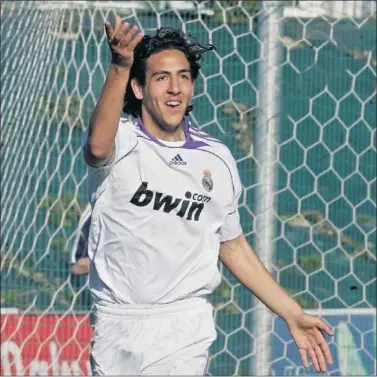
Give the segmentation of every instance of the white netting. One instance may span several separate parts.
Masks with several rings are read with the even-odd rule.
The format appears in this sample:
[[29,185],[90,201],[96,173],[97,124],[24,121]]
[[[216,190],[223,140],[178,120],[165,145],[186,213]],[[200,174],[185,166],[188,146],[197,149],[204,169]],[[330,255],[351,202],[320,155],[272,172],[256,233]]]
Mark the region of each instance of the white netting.
[[[376,266],[376,18],[374,2],[346,1],[333,2],[311,1],[275,2],[241,1],[188,1],[102,2],[92,1],[54,2],[3,1],[1,7],[1,120],[2,124],[1,239],[1,308],[17,308],[16,314],[2,314],[2,371],[6,374],[89,374],[88,353],[90,330],[86,316],[90,302],[84,279],[70,277],[69,271],[70,253],[80,214],[87,203],[86,168],[80,152],[81,137],[100,92],[109,63],[109,53],[103,27],[104,19],[119,14],[136,23],[148,34],[160,26],[181,27],[202,42],[215,44],[218,51],[204,55],[201,74],[196,83],[192,121],[228,145],[236,159],[245,190],[240,208],[242,225],[251,243],[264,259],[263,235],[270,234],[268,248],[272,272],[305,309],[316,310],[337,328],[332,345],[336,363],[330,370],[334,375],[371,374],[376,372],[375,348]],[[212,297],[216,312],[218,339],[212,347],[209,373],[214,375],[251,374],[260,360],[266,362],[270,372],[276,375],[303,374],[297,354],[282,322],[274,319],[269,337],[263,337],[258,330],[265,312],[224,267],[223,281]],[[265,28],[272,16],[278,20],[275,27]],[[266,166],[272,171],[273,180],[262,174]],[[267,31],[276,41],[267,44]],[[276,83],[269,82],[270,73],[276,75]],[[258,219],[271,230],[267,234]],[[272,155],[265,153],[265,146],[270,146]]]

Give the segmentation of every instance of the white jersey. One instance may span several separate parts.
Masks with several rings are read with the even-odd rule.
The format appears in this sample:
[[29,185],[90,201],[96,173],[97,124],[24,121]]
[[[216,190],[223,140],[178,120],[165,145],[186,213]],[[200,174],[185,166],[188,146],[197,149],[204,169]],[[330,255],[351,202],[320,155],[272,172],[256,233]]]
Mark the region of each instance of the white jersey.
[[168,142],[157,139],[148,133],[139,118],[133,122],[121,119],[115,142],[115,154],[110,165],[97,168],[89,167],[89,186],[92,209],[92,219],[89,240],[88,253],[91,260],[90,283],[92,293],[98,302],[114,304],[164,304],[191,297],[209,295],[222,280],[217,266],[220,243],[238,237],[242,232],[239,220],[238,203],[242,188],[235,161],[227,147],[214,138],[192,126],[186,117],[185,122],[186,142]]

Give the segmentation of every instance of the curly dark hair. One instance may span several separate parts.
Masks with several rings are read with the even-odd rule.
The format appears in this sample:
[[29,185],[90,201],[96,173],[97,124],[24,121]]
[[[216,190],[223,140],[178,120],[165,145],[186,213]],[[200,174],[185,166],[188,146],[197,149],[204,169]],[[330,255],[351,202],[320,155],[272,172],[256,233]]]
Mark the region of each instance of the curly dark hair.
[[[124,99],[124,104],[123,111],[127,114],[137,117],[141,116],[141,100],[136,98],[131,86],[131,80],[135,77],[141,86],[145,85],[146,64],[149,57],[164,50],[178,50],[184,53],[190,65],[191,75],[194,81],[197,77],[201,67],[199,63],[202,53],[216,49],[214,45],[208,44],[204,46],[198,43],[190,34],[186,34],[181,30],[170,28],[159,28],[154,36],[145,35],[135,49],[134,54],[134,61],[130,71],[129,79],[126,92]],[[189,105],[186,111],[186,116],[193,109],[193,105]]]

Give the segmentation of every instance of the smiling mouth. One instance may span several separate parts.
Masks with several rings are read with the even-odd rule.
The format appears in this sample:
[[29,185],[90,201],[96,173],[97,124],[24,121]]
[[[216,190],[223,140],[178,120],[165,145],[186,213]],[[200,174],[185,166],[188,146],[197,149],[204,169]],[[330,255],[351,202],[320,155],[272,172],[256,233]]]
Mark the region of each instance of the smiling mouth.
[[166,103],[165,101],[165,105],[169,108],[171,109],[175,109],[179,108],[182,103],[181,101],[167,101]]

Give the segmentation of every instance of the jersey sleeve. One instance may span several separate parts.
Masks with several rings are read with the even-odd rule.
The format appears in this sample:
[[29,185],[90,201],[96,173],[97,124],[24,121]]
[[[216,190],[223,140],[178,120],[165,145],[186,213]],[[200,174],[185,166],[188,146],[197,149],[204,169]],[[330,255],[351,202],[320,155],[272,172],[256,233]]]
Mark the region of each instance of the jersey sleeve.
[[231,176],[233,187],[233,191],[234,193],[232,202],[227,206],[227,214],[225,218],[224,222],[220,229],[219,236],[220,234],[220,242],[224,242],[232,240],[236,238],[242,234],[242,228],[240,222],[240,218],[238,209],[239,203],[240,198],[242,193],[242,184],[239,175],[237,167],[235,162],[233,159],[231,166]]
[[[105,165],[94,167],[87,163],[88,171],[88,178],[90,193],[90,201],[93,202],[105,188],[105,182],[115,164],[121,159],[131,152],[137,143],[137,139],[133,131],[133,123],[122,118],[119,124],[115,140],[115,145],[113,153]],[[84,132],[82,144],[83,154],[88,141],[88,129]]]
[[[115,144],[112,156],[110,156],[109,160],[103,165],[94,168],[105,172],[110,170],[117,162],[131,151],[136,141],[136,138],[133,132],[133,124],[126,119],[122,118],[120,121],[115,139]],[[87,146],[88,140],[88,134],[89,128],[84,132],[82,143],[83,150]],[[87,164],[93,168],[89,163]]]

